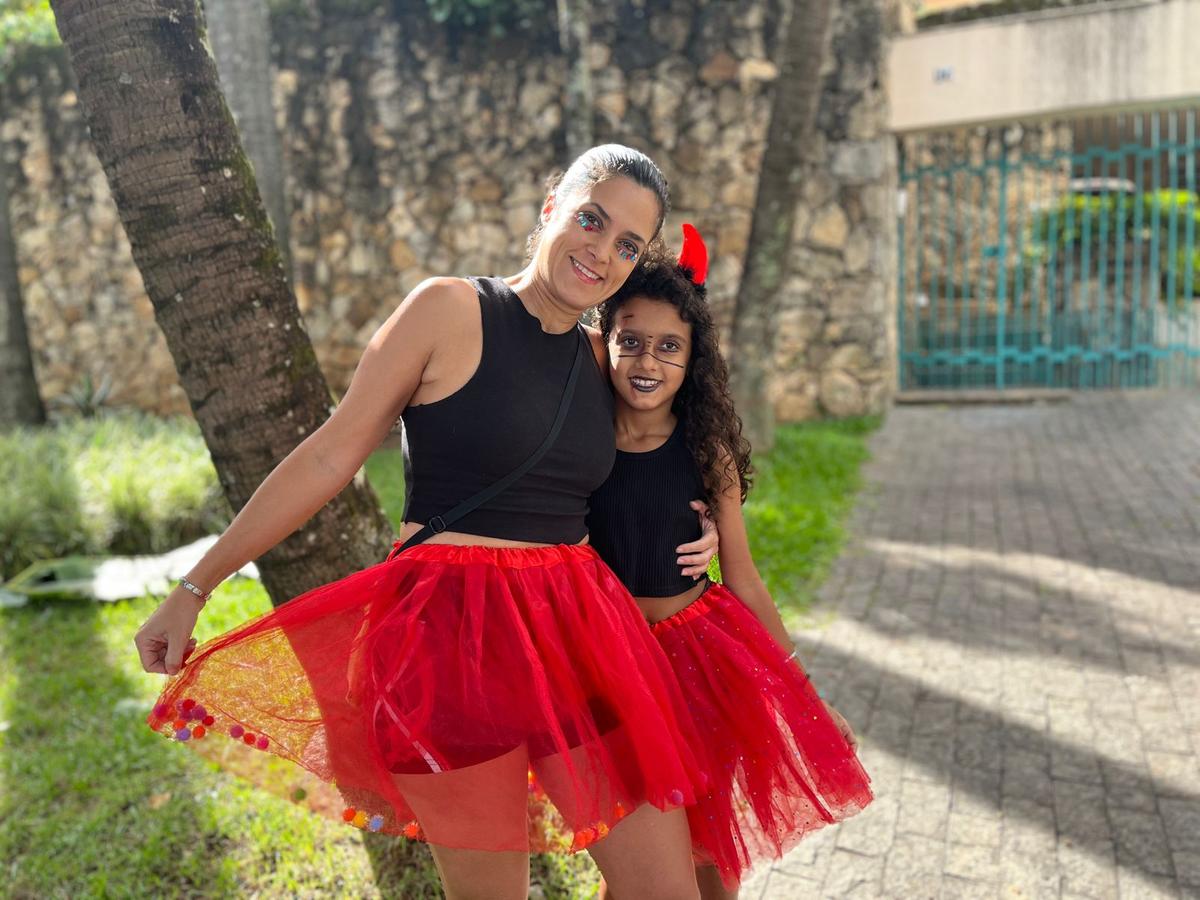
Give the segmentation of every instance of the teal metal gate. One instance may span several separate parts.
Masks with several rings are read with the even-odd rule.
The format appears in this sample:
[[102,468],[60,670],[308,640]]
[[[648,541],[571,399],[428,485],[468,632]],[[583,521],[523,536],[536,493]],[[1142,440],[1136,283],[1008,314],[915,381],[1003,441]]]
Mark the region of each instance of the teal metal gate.
[[1110,119],[903,138],[901,145],[898,288],[900,389],[1048,387],[1101,388],[1193,385],[1200,381],[1200,272],[1196,111],[1186,110],[1117,116]]

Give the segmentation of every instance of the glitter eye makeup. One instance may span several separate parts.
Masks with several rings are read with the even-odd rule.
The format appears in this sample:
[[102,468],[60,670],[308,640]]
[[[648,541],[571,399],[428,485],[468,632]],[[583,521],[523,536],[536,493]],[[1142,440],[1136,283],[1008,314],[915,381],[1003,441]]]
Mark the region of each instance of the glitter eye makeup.
[[595,216],[589,213],[582,211],[576,214],[577,223],[586,231],[593,232],[600,230],[600,226],[599,222]]
[[[587,232],[599,232],[602,228],[602,224],[595,214],[582,210],[576,213],[577,224]],[[618,257],[625,262],[634,262],[639,258],[640,252],[636,245],[626,241],[618,244],[616,250]]]

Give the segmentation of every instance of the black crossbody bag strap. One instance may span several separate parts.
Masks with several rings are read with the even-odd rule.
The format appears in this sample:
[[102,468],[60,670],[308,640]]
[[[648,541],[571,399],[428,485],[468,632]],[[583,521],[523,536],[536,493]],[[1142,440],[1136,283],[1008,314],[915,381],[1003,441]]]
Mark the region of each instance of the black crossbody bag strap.
[[576,353],[559,405],[552,427],[539,447],[520,465],[505,476],[471,497],[463,501],[444,514],[433,517],[417,532],[410,537],[392,556],[397,555],[410,547],[423,542],[433,535],[448,530],[450,526],[471,512],[499,495],[532,469],[551,447],[560,433],[569,410],[586,352],[591,352],[591,344],[582,328],[577,326],[579,341]]

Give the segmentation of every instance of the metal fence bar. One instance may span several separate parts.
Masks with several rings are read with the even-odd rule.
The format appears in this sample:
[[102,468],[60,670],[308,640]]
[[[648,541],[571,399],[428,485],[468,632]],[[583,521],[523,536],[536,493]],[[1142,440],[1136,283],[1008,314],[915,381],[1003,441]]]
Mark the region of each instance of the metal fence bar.
[[[920,210],[924,204],[925,193],[920,186],[920,179],[909,181],[913,188],[912,200],[913,220],[913,246],[917,248],[917,258],[916,273],[913,277],[912,288],[919,296],[925,296],[923,283],[920,274],[925,257],[923,251],[925,246],[923,220]],[[918,306],[914,314],[913,331],[916,332],[917,339],[913,347],[908,348],[908,354],[912,355],[914,349],[920,350],[920,320],[922,313],[923,307]]]
[[1006,316],[1008,299],[1007,292],[1007,229],[1008,191],[1008,149],[1005,142],[1001,140],[1001,161],[998,173],[998,203],[997,238],[996,251],[993,256],[996,261],[997,270],[995,303],[996,307],[995,366],[995,387],[1002,390],[1005,386],[1005,341]]
[[1168,309],[1167,316],[1169,329],[1167,343],[1169,353],[1168,372],[1168,384],[1181,383],[1183,374],[1181,363],[1186,364],[1183,352],[1186,348],[1178,339],[1184,311],[1181,305],[1177,281],[1177,270],[1179,266],[1178,245],[1178,178],[1179,174],[1177,116],[1169,116],[1167,123],[1168,145],[1167,153],[1169,172],[1169,214],[1167,262],[1167,283],[1166,288]]
[[[1163,287],[1163,270],[1158,255],[1160,250],[1158,229],[1162,223],[1162,206],[1158,201],[1163,188],[1163,172],[1161,164],[1151,156],[1153,161],[1151,169],[1154,199],[1151,205],[1150,244],[1150,279],[1154,292],[1150,299],[1153,326],[1151,332],[1151,355],[1153,359],[1154,373],[1162,372],[1164,350],[1158,346],[1157,330],[1158,307]],[[1151,144],[1157,148],[1162,142],[1162,133],[1159,129],[1158,113],[1151,113],[1150,120]]]
[[1195,110],[1188,110],[1186,117],[1186,142],[1184,147],[1186,171],[1185,180],[1188,197],[1185,231],[1185,276],[1184,293],[1188,309],[1185,349],[1186,353],[1185,385],[1190,386],[1195,384],[1200,366],[1200,335],[1195,333],[1200,307],[1196,298],[1195,271],[1198,261],[1196,242],[1197,191],[1196,170],[1196,156],[1200,146],[1197,142]]
[[[955,295],[957,306],[956,312],[959,319],[959,334],[964,344],[970,331],[970,306],[972,299],[970,288],[970,260],[971,210],[977,207],[971,189],[970,166],[961,169],[959,173],[962,178],[966,206],[964,213],[963,257],[961,261],[961,274],[955,287]],[[959,379],[957,386],[963,387],[964,367],[960,365],[957,370]],[[958,257],[956,253],[955,265],[958,265]],[[955,222],[957,231],[957,216]]]
[[[1093,317],[1091,290],[1091,236],[1093,215],[1090,195],[1085,194],[1081,214],[1081,258],[1079,268],[1079,323],[1077,339],[1077,345],[1080,361],[1078,376],[1081,386],[1091,386],[1091,373],[1088,367],[1089,363],[1094,364],[1094,358],[1091,352],[1092,336],[1095,332]],[[1077,154],[1072,157],[1073,169],[1076,164],[1083,173],[1090,173],[1095,155],[1091,149],[1082,154]]]
[[1015,151],[1017,155],[1016,227],[1015,231],[1016,259],[1013,283],[1013,310],[1015,345],[1012,349],[1012,375],[1010,380],[1017,384],[1024,384],[1027,380],[1022,377],[1033,347],[1033,340],[1028,351],[1024,348],[1025,341],[1032,332],[1033,324],[1031,317],[1024,312],[1028,306],[1028,299],[1025,295],[1025,258],[1024,239],[1028,206],[1028,190],[1027,186],[1029,170],[1022,150],[1018,147]]
[[1111,334],[1112,322],[1107,310],[1108,298],[1108,257],[1109,235],[1116,232],[1112,219],[1113,188],[1109,176],[1109,166],[1112,156],[1107,150],[1098,154],[1099,168],[1103,185],[1099,208],[1099,257],[1097,267],[1097,286],[1095,332],[1099,345],[1096,349],[1099,355],[1093,366],[1093,384],[1097,386],[1111,386],[1111,367],[1115,360],[1114,354],[1118,349],[1113,343]]
[[1143,141],[1144,115],[1139,114],[1135,122],[1136,154],[1134,162],[1136,175],[1135,190],[1134,219],[1135,252],[1134,293],[1133,305],[1134,309],[1133,327],[1135,336],[1135,346],[1139,352],[1135,355],[1134,385],[1139,387],[1147,385],[1149,354],[1141,352],[1145,349],[1143,342],[1146,319],[1142,293],[1144,282],[1143,264],[1145,253],[1142,241],[1144,217],[1145,164],[1147,157]]
[[[1074,341],[1080,315],[1073,309],[1074,304],[1073,291],[1075,279],[1074,253],[1069,247],[1063,255],[1063,275],[1062,282],[1063,298],[1060,328],[1063,342],[1074,358],[1076,346]],[[1069,195],[1064,217],[1066,233],[1073,242],[1076,234],[1075,209],[1074,198]],[[1066,386],[1069,380],[1068,374],[1064,369],[1055,371],[1055,386]],[[1075,157],[1068,150],[1064,155],[1069,167],[1069,177],[1073,176],[1075,171]]]
[[[962,305],[960,294],[962,278],[966,277],[966,265],[962,266],[962,275],[958,276],[959,256],[954,237],[959,233],[959,205],[958,192],[955,187],[961,169],[956,167],[949,170],[946,198],[949,211],[949,226],[946,230],[947,238],[946,264],[948,269],[946,276],[946,322],[953,322],[958,310]],[[967,330],[963,329],[958,332],[960,340],[965,337]],[[941,331],[949,331],[943,323],[937,323]],[[944,346],[949,347],[953,338],[947,337]]]
[[[1126,387],[1128,382],[1129,368],[1134,358],[1132,335],[1125,335],[1124,324],[1128,313],[1125,275],[1125,250],[1128,239],[1127,221],[1129,197],[1123,193],[1117,197],[1115,265],[1113,293],[1113,339],[1116,355],[1112,383],[1113,387]],[[1115,177],[1122,186],[1122,192],[1127,182],[1128,145],[1123,142],[1117,151],[1114,165]],[[1125,119],[1123,115],[1118,117],[1118,132],[1123,138]],[[1130,345],[1126,349],[1127,338]]]
[[[1058,308],[1059,274],[1058,242],[1059,238],[1059,205],[1052,197],[1045,245],[1048,249],[1048,257],[1046,265],[1047,278],[1045,331],[1043,339],[1045,351],[1044,356],[1044,385],[1054,385],[1054,371],[1050,358],[1057,343],[1057,326],[1055,313]],[[1056,183],[1058,178],[1058,164],[1056,155],[1051,155],[1048,164],[1052,185]]]

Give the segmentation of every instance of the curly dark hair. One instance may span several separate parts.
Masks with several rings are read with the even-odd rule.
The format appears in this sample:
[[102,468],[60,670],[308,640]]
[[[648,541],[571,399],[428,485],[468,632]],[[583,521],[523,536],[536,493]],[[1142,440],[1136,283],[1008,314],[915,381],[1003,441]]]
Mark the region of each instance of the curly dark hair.
[[659,254],[645,258],[644,264],[635,269],[619,290],[599,307],[600,329],[606,342],[611,337],[617,313],[625,303],[636,296],[670,304],[691,327],[692,347],[684,383],[674,399],[672,410],[683,422],[686,443],[701,473],[707,503],[714,508],[718,496],[732,484],[724,462],[730,456],[736,468],[741,497],[744,503],[752,481],[751,446],[742,433],[742,422],[735,410],[728,383],[728,368],[719,350],[718,335],[708,304],[704,287],[693,284],[688,274],[669,257]]

